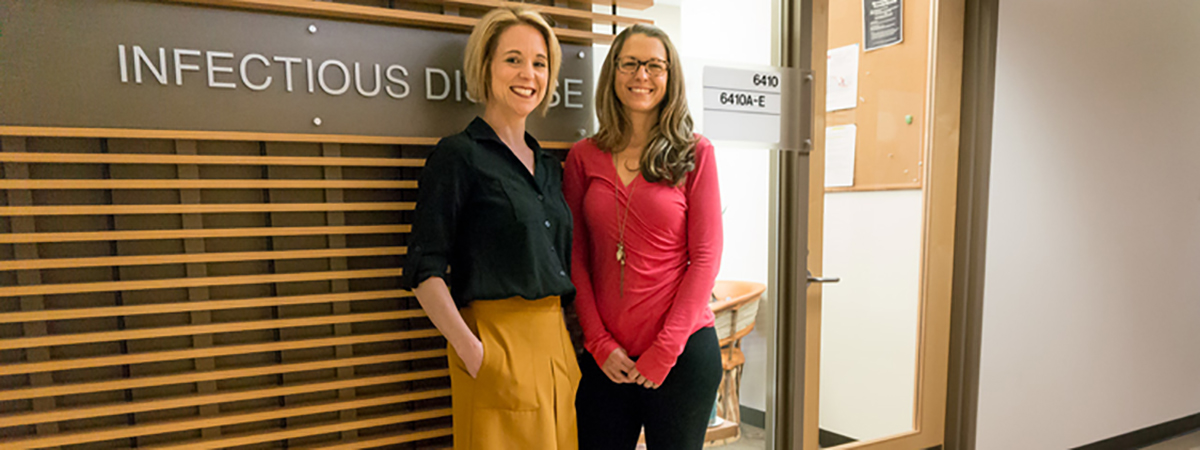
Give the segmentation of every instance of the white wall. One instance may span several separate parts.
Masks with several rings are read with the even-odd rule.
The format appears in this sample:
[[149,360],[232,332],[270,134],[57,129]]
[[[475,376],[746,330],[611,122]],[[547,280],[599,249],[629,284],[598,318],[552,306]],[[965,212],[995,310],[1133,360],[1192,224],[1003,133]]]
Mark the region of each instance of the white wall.
[[823,276],[840,276],[841,282],[822,287],[822,331],[820,369],[819,428],[861,440],[868,440],[904,432],[913,429],[913,405],[915,380],[923,197],[920,190],[829,193],[825,195],[824,219]]
[[[686,0],[681,3],[681,25],[682,37],[674,39],[687,69],[689,105],[697,121],[698,129],[703,134],[702,72],[705,65],[752,65],[767,66],[771,64],[771,0],[742,0],[735,5],[725,0]],[[767,149],[737,148],[718,143],[716,152],[724,213],[724,251],[718,279],[754,281],[767,284],[768,278],[770,171],[770,153]],[[772,296],[769,291],[764,297],[755,331],[743,339],[742,346],[746,359],[739,397],[740,404],[766,412],[766,395],[771,378],[767,372],[767,339],[770,332],[766,314]]]
[[979,450],[1058,449],[1079,446],[1200,411],[1200,111],[1200,3],[1193,0],[1124,1],[1116,0],[1005,0],[1000,7],[993,145],[990,182],[977,443]]

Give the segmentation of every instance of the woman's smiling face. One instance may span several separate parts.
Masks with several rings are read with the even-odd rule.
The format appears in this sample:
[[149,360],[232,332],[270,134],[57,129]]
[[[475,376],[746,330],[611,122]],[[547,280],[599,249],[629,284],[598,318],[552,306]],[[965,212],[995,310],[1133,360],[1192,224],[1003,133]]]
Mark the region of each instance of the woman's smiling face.
[[[648,112],[656,110],[661,104],[666,92],[669,70],[664,69],[670,65],[665,46],[659,39],[641,34],[632,34],[625,42],[615,61],[616,66],[614,84],[615,93],[625,109],[631,112]],[[656,64],[661,73],[651,73],[651,64]],[[634,68],[631,73],[622,70],[622,66]]]
[[545,96],[549,69],[545,37],[534,27],[524,24],[519,24],[506,29],[498,38],[490,63],[490,90],[487,102],[493,107],[498,107],[509,113],[524,117],[536,109]]

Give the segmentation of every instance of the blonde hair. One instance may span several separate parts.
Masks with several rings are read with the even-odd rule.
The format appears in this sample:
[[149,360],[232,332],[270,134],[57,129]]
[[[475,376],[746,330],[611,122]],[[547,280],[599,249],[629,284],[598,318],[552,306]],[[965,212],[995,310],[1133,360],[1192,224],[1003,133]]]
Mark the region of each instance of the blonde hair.
[[510,27],[523,24],[531,26],[540,32],[546,40],[547,53],[548,78],[543,100],[538,106],[543,116],[549,108],[556,86],[561,60],[561,50],[556,35],[543,16],[527,7],[498,7],[484,15],[475,26],[467,42],[464,57],[464,75],[469,95],[482,102],[486,102],[490,93],[491,75],[490,66],[500,35]]
[[615,39],[602,67],[595,98],[595,106],[600,128],[592,140],[598,147],[610,153],[623,151],[629,143],[632,136],[632,124],[615,92],[615,62],[629,36],[639,34],[658,39],[666,48],[668,59],[668,76],[666,92],[659,106],[658,121],[651,130],[647,145],[642,154],[640,162],[641,173],[647,181],[675,185],[682,183],[689,172],[695,169],[695,145],[697,140],[693,132],[693,122],[688,107],[685,93],[683,73],[678,53],[665,32],[651,25],[637,24],[622,31]]

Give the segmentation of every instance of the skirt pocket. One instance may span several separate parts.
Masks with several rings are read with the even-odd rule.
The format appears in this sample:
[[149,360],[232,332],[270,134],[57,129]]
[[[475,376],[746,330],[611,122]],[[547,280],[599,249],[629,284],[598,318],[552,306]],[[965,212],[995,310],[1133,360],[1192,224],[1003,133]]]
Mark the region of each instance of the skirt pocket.
[[484,350],[484,355],[480,370],[476,378],[476,395],[475,404],[477,408],[517,411],[535,410],[539,408],[538,393],[538,371],[534,369],[534,356],[530,350],[519,345],[511,339],[506,339],[506,335],[495,328],[481,324],[479,331]]

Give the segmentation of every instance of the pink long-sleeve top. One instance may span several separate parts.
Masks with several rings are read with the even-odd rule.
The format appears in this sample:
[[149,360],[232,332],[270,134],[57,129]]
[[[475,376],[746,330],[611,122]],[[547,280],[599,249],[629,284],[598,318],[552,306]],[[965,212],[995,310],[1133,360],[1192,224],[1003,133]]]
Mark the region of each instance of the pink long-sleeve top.
[[[574,218],[572,258],[572,280],[577,288],[576,307],[585,338],[585,347],[601,366],[615,349],[622,348],[635,359],[638,372],[658,385],[663,383],[692,333],[715,322],[708,305],[718,271],[723,242],[721,207],[713,145],[697,134],[695,168],[678,187],[648,182],[640,174],[627,186],[621,183],[611,156],[586,139],[575,144],[568,155],[564,169],[563,191]],[[626,259],[623,296],[621,292],[621,267],[615,255],[627,204],[629,209],[624,232]]]

